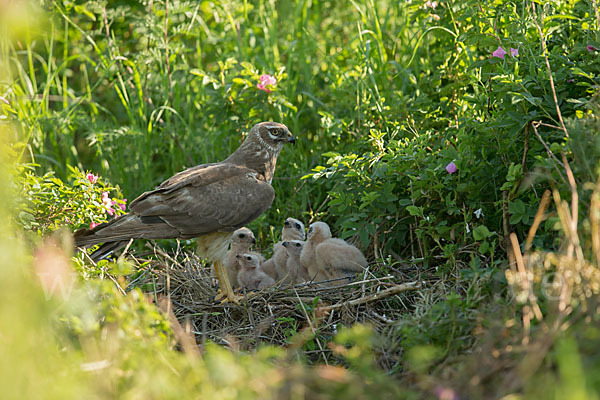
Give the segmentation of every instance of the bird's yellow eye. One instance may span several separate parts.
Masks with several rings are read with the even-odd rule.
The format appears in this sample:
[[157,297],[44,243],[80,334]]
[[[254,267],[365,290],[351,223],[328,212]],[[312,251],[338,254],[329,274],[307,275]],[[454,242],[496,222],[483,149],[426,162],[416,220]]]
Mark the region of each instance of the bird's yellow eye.
[[276,136],[280,136],[282,134],[282,130],[279,128],[270,128],[269,131],[272,135]]

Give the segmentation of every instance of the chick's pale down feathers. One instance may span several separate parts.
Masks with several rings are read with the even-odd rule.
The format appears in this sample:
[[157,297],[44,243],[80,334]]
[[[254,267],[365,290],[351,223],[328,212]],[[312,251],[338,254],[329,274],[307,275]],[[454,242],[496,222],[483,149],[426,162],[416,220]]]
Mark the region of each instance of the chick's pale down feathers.
[[239,261],[240,265],[240,269],[238,273],[237,279],[241,286],[251,289],[262,289],[274,285],[275,281],[261,270],[260,265],[260,259],[256,254],[246,253],[237,255],[236,257]]
[[304,241],[306,236],[305,235],[305,228],[303,223],[297,219],[289,217],[285,220],[284,225],[282,229],[282,241],[291,240],[299,240]]
[[286,261],[287,263],[287,252],[282,245],[283,241],[292,240],[305,240],[305,231],[304,224],[299,220],[290,217],[285,220],[282,230],[282,241],[281,241],[276,243],[273,248],[273,257],[265,262],[263,264],[263,270],[276,280],[282,280],[287,274]]
[[327,277],[320,272],[317,267],[315,250],[318,245],[327,239],[331,238],[331,234],[329,226],[323,222],[315,222],[309,226],[309,228],[306,242],[300,256],[300,262],[307,268],[310,280],[317,281],[327,280]]
[[[308,236],[307,244],[301,255],[301,262],[308,267],[308,275],[316,281],[329,280],[346,277],[362,271],[368,264],[366,259],[359,249],[343,240],[338,238],[332,238],[328,225],[322,222],[318,222],[311,225]],[[344,282],[333,282],[332,285],[338,284]]]
[[300,262],[300,256],[305,243],[305,242],[298,240],[292,240],[290,241],[284,241],[282,244],[286,250],[288,255],[286,263],[286,270],[290,281],[294,283],[299,283],[309,281],[308,269]]
[[[250,249],[256,242],[254,234],[250,229],[243,227],[233,232],[230,243],[230,249],[227,251],[223,260],[223,265],[228,275],[232,287],[235,288],[240,286],[237,278],[240,267],[239,260],[235,257],[240,254],[250,253]],[[251,253],[256,255],[262,262],[262,256],[257,253]]]
[[330,238],[318,245],[315,250],[315,262],[319,270],[324,270],[329,279],[339,278],[350,275],[357,272],[361,272],[368,264],[366,258],[359,249],[341,239],[335,238]]

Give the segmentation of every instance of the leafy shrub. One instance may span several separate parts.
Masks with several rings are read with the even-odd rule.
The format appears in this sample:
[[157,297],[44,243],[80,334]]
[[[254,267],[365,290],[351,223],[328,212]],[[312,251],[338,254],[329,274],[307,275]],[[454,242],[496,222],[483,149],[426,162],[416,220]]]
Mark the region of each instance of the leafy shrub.
[[[123,199],[119,189],[112,187],[101,178],[90,173],[85,173],[67,165],[71,173],[69,185],[64,184],[61,180],[55,177],[53,172],[49,172],[40,177],[32,171],[33,166],[25,166],[23,171],[18,175],[18,184],[21,189],[21,202],[18,206],[20,210],[17,221],[24,229],[34,232],[42,237],[62,227],[72,228],[92,226],[106,221],[110,216],[117,217],[123,214],[126,207],[126,199]],[[111,197],[110,192],[115,194]]]

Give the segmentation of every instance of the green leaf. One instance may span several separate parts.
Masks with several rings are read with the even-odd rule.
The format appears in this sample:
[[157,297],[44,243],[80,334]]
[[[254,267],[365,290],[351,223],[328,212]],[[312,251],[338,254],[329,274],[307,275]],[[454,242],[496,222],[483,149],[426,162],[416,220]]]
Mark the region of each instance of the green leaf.
[[409,205],[411,206],[407,206],[406,209],[412,217],[413,216],[422,216],[422,212],[420,208],[413,205]]
[[75,5],[74,9],[77,13],[86,15],[86,16],[90,18],[91,20],[96,21],[96,18],[94,14],[86,9],[84,6],[79,5]]
[[473,231],[473,235],[474,239],[478,241],[481,240],[486,239],[494,235],[494,233],[489,231],[489,229],[484,225],[478,225]]
[[511,215],[510,220],[509,219],[510,224],[514,224],[513,225],[518,223],[522,220],[523,216],[522,214],[513,214],[515,215]]
[[368,245],[369,241],[369,235],[366,229],[362,228],[364,229],[359,230],[359,237],[363,245]]
[[525,204],[522,200],[518,199],[513,202],[509,203],[508,209],[511,214],[516,215],[523,215],[526,211],[526,206]]

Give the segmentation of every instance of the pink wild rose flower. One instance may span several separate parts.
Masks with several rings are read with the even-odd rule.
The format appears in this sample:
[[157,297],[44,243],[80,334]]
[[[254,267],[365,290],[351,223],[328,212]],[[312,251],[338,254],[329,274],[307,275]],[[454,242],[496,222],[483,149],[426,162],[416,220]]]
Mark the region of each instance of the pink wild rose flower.
[[96,227],[96,226],[100,224],[98,223],[96,223],[92,221],[90,225],[90,229],[92,229]]
[[277,82],[276,78],[272,76],[267,74],[264,74],[260,76],[260,83],[257,84],[257,88],[261,90],[263,90],[268,93],[272,91],[266,86],[274,86]]
[[590,45],[587,46],[587,51],[590,52],[596,51],[597,50],[594,46]]
[[112,206],[115,205],[116,201],[110,199],[108,192],[103,192],[102,195],[102,202],[105,208],[105,213],[106,211],[109,215],[113,216],[115,212]]
[[508,53],[500,46],[492,53],[492,57],[497,57],[503,59],[504,59],[504,56]]
[[458,169],[455,163],[454,162],[450,162],[445,168],[448,173],[451,174],[452,174],[458,171]]
[[122,201],[123,201],[122,203],[118,203],[118,205],[122,211],[126,211],[126,207],[127,199],[123,199]]
[[97,182],[98,178],[99,177],[91,173],[88,173],[86,176],[86,178],[91,182],[89,183],[95,184]]
[[510,53],[512,57],[518,57],[519,55],[519,51],[517,47],[517,49],[511,48],[510,49]]

